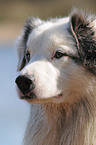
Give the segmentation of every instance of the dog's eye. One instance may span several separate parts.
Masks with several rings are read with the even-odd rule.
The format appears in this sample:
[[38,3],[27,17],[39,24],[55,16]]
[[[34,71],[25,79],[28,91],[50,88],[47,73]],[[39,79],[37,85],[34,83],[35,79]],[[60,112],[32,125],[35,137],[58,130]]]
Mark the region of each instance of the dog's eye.
[[29,62],[30,60],[30,52],[28,51],[26,51],[25,56],[26,62]]
[[54,58],[58,59],[64,56],[67,56],[67,54],[60,51],[56,51],[56,54],[55,52]]
[[20,66],[18,70],[20,70],[18,71],[22,70],[25,66],[30,60],[30,52],[27,50],[25,53]]

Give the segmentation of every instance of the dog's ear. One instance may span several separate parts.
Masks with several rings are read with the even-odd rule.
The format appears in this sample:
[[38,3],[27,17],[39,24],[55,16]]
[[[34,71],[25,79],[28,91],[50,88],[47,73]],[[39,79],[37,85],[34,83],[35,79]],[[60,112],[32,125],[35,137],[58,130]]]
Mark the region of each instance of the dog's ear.
[[17,70],[18,71],[22,70],[26,64],[25,54],[26,52],[28,38],[33,29],[37,27],[37,26],[42,24],[44,22],[38,18],[31,17],[27,19],[24,26],[23,31],[23,32],[19,38],[18,43],[18,49],[19,61],[18,65]]
[[71,29],[71,32],[75,40],[78,53],[79,56],[81,61],[82,65],[93,72],[94,73],[96,74],[96,38],[95,38],[93,29],[90,25],[90,23],[87,19],[87,18],[82,15],[78,13],[74,13],[71,17],[70,23],[71,27],[70,25]]

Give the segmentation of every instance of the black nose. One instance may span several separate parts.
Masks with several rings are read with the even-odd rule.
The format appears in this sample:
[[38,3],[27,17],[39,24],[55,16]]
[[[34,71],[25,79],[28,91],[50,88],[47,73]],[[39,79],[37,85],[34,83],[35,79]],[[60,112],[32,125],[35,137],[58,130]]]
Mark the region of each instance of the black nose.
[[34,78],[30,79],[30,78],[24,75],[21,75],[17,77],[15,81],[18,87],[23,94],[28,94],[29,92],[35,88],[35,79]]

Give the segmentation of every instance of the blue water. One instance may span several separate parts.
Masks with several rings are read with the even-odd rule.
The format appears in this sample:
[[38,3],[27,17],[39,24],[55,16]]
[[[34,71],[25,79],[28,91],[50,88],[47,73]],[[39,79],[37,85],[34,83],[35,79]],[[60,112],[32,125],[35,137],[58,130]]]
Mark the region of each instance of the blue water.
[[29,105],[25,102],[19,99],[17,94],[16,92],[15,79],[17,75],[16,69],[17,61],[17,55],[15,47],[13,44],[8,44],[1,46],[0,47],[0,145],[22,145],[22,142],[24,134],[26,123],[28,119],[29,111]]

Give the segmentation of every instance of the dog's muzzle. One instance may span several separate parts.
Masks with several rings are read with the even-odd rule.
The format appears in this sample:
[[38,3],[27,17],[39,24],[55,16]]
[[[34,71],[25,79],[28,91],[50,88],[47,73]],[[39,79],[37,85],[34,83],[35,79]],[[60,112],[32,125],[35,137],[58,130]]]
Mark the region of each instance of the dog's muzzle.
[[35,81],[34,77],[31,78],[25,75],[21,75],[17,77],[15,81],[20,91],[21,91],[24,96],[20,96],[22,100],[24,97],[24,99],[33,98],[34,98],[34,96],[32,92],[34,90],[35,86]]

